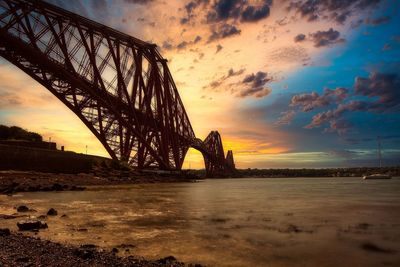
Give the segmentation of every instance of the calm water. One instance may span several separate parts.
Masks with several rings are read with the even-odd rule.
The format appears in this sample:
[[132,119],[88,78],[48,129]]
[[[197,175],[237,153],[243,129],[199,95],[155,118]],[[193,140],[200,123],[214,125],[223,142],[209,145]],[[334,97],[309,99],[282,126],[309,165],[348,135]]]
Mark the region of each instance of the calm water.
[[[68,218],[47,218],[49,229],[40,232],[39,236],[61,242],[77,244],[93,243],[108,249],[123,244],[135,245],[128,253],[121,250],[120,255],[134,254],[150,258],[157,258],[172,255],[185,262],[197,262],[212,266],[400,266],[400,179],[363,181],[359,178],[297,178],[293,179],[246,179],[208,180],[197,183],[162,184],[108,187],[95,187],[83,192],[70,192],[26,193],[13,196],[0,196],[0,214],[13,214],[15,206],[25,204],[38,211],[30,214],[36,216],[43,214],[51,207],[57,208],[59,215],[66,214]],[[364,243],[372,243],[385,251],[381,252],[362,249]],[[0,220],[1,225],[16,229],[16,220]]]

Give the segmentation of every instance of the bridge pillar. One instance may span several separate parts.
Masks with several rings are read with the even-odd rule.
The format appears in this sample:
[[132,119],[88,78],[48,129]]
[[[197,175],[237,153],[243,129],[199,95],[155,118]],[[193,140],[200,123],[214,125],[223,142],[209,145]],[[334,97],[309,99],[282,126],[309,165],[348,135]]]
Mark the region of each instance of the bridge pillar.
[[229,150],[226,158],[225,158],[223,146],[222,142],[221,137],[218,131],[212,131],[206,138],[203,143],[205,147],[205,151],[201,151],[203,155],[205,163],[207,177],[225,177],[230,175],[235,172],[235,166],[233,156],[233,151]]

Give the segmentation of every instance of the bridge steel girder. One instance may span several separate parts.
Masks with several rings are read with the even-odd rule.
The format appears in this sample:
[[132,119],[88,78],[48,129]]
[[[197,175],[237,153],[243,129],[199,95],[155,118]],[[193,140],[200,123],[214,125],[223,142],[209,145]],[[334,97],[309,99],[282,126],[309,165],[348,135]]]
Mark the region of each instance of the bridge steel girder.
[[232,150],[228,150],[226,158],[227,169],[228,167],[229,171],[234,172],[235,168],[236,169],[234,161],[233,152]]
[[206,170],[207,176],[212,177],[224,176],[235,173],[235,167],[233,159],[233,154],[231,150],[228,151],[226,159],[224,154],[224,150],[221,137],[218,131],[212,131],[205,139],[201,144],[205,147],[198,150],[202,151],[205,163]]
[[163,59],[154,44],[150,44],[40,0],[0,0],[0,55],[19,68],[45,87],[79,117],[82,121],[99,140],[113,159],[129,162],[133,166],[138,169],[155,168],[166,170],[181,170],[188,147],[195,147],[205,155],[206,169],[212,171],[221,169],[222,159],[218,145],[222,145],[219,134],[205,140],[204,144],[199,144],[197,140],[177,89],[167,65],[167,60]]

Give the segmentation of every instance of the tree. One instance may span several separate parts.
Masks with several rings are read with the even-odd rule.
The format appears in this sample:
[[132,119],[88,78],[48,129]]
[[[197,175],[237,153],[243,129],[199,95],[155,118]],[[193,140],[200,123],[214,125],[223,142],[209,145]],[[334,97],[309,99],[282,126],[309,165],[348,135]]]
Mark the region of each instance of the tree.
[[0,140],[24,140],[28,141],[41,142],[43,139],[41,135],[37,133],[27,131],[17,126],[14,126],[8,127],[4,125],[0,125]]

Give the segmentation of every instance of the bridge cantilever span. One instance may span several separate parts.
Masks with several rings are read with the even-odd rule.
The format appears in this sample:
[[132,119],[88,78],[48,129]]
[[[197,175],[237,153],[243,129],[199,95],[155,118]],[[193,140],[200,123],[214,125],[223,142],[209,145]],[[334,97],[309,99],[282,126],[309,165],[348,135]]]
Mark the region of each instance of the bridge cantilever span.
[[181,170],[189,146],[197,149],[203,154],[208,175],[229,173],[235,170],[232,151],[225,158],[220,135],[214,130],[203,142],[196,138],[189,119],[167,64],[167,60],[163,59],[154,44],[150,44],[40,0],[0,0],[0,55],[22,70],[45,87],[79,117],[82,121],[99,140],[113,159],[129,162],[136,169],[156,168],[167,170]]

